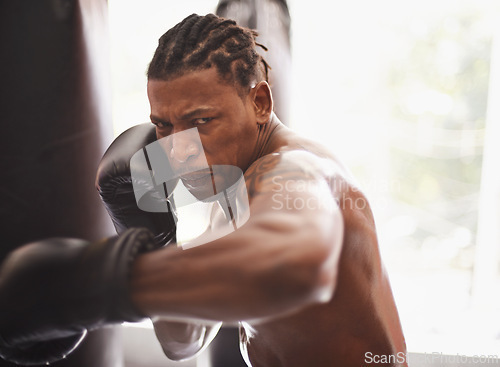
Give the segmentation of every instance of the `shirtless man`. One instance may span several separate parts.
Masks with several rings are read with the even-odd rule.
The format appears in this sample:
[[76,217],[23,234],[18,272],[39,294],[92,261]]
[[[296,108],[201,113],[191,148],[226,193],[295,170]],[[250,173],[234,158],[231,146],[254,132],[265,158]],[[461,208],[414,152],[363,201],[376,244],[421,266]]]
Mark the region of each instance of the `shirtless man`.
[[[5,355],[17,344],[30,346],[34,338],[45,339],[65,337],[75,330],[122,320],[133,320],[139,314],[153,319],[157,336],[166,354],[173,359],[183,359],[195,354],[212,339],[220,321],[241,325],[241,343],[246,362],[253,367],[343,367],[368,365],[367,359],[389,362],[374,365],[406,365],[404,339],[388,279],[381,261],[373,218],[367,199],[354,184],[348,172],[331,153],[285,127],[273,112],[273,100],[267,78],[267,64],[256,52],[255,34],[227,20],[211,15],[203,16],[191,15],[163,35],[149,68],[147,90],[157,139],[172,136],[171,163],[185,169],[200,167],[202,156],[210,166],[222,165],[237,167],[244,173],[251,215],[242,226],[225,236],[185,250],[172,246],[139,254],[133,229],[118,238],[99,244],[66,244],[54,251],[50,243],[35,244],[20,250],[2,266],[0,280],[0,296],[10,301],[0,306],[0,314],[10,312],[10,318],[0,318],[0,355]],[[18,295],[15,285],[40,287],[40,275],[49,271],[53,281],[43,285],[53,302],[43,299],[43,308],[36,317],[30,315],[31,292]],[[175,136],[192,128],[197,129],[203,149]],[[184,176],[180,178],[196,195],[205,177]],[[103,287],[117,283],[97,295],[91,291],[97,285]],[[121,266],[112,268],[120,273],[100,271],[115,262]],[[225,177],[215,174],[212,184],[224,184]],[[80,275],[86,270],[93,272],[90,280]],[[131,265],[130,278],[125,278],[128,261]],[[123,284],[123,279],[130,279],[128,290]],[[52,249],[48,258],[45,248]]]
[[[185,251],[165,250],[141,256],[135,263],[132,284],[133,301],[145,315],[207,319],[241,324],[242,351],[248,351],[247,362],[253,366],[362,366],[365,361],[365,353],[383,356],[405,353],[405,344],[388,280],[381,263],[373,217],[366,199],[354,185],[348,173],[333,155],[315,143],[302,138],[284,126],[273,113],[273,99],[266,78],[266,65],[255,52],[255,42],[253,34],[229,21],[211,16],[201,17],[192,15],[162,37],[148,72],[148,92],[151,108],[151,119],[159,139],[197,126],[208,165],[233,165],[245,172],[251,215],[247,223],[236,231],[220,239]],[[180,144],[171,151],[175,159],[185,165],[198,165],[200,151]],[[156,322],[156,332],[168,355],[168,323]]]

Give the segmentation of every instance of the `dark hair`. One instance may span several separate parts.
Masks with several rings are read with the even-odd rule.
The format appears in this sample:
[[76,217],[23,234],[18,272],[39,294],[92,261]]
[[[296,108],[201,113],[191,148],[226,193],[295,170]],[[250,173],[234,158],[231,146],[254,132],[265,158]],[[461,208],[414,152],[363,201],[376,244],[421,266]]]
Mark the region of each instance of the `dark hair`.
[[205,69],[215,66],[223,80],[247,90],[253,80],[268,80],[268,65],[264,59],[256,50],[256,45],[268,50],[264,46],[256,42],[257,32],[237,25],[235,21],[219,17],[213,14],[202,16],[192,14],[162,35],[147,72],[148,79],[167,80],[171,78],[180,76],[186,72]]

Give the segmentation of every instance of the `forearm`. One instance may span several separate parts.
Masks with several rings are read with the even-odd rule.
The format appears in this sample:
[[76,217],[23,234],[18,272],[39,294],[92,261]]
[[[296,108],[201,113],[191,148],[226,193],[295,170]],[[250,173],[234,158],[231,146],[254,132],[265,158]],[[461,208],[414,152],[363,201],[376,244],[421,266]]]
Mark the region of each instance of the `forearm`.
[[339,250],[331,251],[332,241],[342,242],[341,219],[337,238],[330,238],[317,229],[318,218],[303,219],[284,216],[282,221],[274,216],[271,223],[265,218],[259,221],[251,220],[244,226],[231,234],[204,245],[186,250],[168,248],[140,256],[134,266],[131,283],[132,299],[140,310],[150,316],[184,317],[231,322],[271,317],[295,310],[308,304],[328,300],[333,291]]

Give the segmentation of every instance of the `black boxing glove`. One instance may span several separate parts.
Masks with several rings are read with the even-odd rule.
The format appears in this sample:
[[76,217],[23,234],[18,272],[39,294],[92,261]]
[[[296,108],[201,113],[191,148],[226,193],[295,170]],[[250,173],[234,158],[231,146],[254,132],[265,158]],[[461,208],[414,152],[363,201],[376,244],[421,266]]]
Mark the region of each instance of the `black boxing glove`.
[[[136,165],[135,170],[144,170],[132,177],[130,164],[132,156],[143,149],[146,157],[148,156],[143,147],[157,140],[155,128],[152,124],[147,123],[132,127],[117,137],[104,154],[97,171],[96,186],[102,201],[112,220],[118,234],[129,228],[136,227],[143,227],[149,229],[153,234],[158,247],[175,242],[176,226],[177,221],[173,199],[169,197],[165,183],[153,184],[151,180],[143,179],[153,177],[152,168],[145,165]],[[134,188],[144,193],[140,198],[141,207],[148,207],[148,211],[140,209],[134,193]],[[168,166],[168,159],[166,158],[161,162]]]
[[19,364],[30,365],[48,364],[62,358],[77,346],[87,331],[107,324],[138,321],[145,317],[133,306],[129,293],[129,280],[132,263],[139,253],[152,250],[155,246],[152,234],[145,228],[132,228],[121,235],[91,243],[80,239],[53,238],[25,245],[10,253],[0,267],[0,357]]

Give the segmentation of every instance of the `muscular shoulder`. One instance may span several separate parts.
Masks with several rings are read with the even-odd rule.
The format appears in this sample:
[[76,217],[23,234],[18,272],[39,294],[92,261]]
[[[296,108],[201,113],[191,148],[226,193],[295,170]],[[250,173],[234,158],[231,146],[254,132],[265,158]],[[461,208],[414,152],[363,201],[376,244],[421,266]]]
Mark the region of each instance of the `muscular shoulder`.
[[289,145],[276,152],[266,155],[256,160],[245,172],[245,177],[250,195],[263,192],[270,182],[275,184],[278,182],[291,182],[295,181],[297,185],[314,182],[322,182],[328,184],[334,197],[338,200],[353,194],[358,195],[362,195],[351,174],[339,160],[327,150],[317,145],[313,147],[309,141],[301,142],[300,140],[300,144]]
[[[272,199],[277,197],[272,195],[278,192],[287,191],[287,198],[293,199],[293,194],[302,193],[308,191],[324,204],[318,207],[324,208],[332,205],[338,207],[345,221],[346,229],[351,230],[353,234],[365,233],[362,237],[374,234],[375,226],[372,210],[368,199],[345,166],[324,148],[313,146],[309,150],[310,144],[306,142],[297,147],[287,147],[279,151],[264,156],[254,162],[245,172],[245,177],[248,193],[251,200],[257,196],[267,194]],[[334,199],[335,203],[329,202]]]
[[294,149],[290,150],[285,150],[266,155],[255,161],[245,172],[245,177],[250,197],[263,192],[275,186],[280,182],[294,182],[297,184],[308,182],[327,181],[334,176],[338,169],[333,161],[316,155],[306,150]]
[[253,162],[245,173],[245,177],[248,193],[251,199],[259,195],[285,188],[296,192],[308,189],[316,190],[320,185],[322,188],[320,196],[328,195],[336,201],[344,216],[355,217],[362,222],[366,222],[370,225],[374,225],[371,209],[366,197],[350,172],[336,156],[327,148],[318,143],[302,137],[284,127],[277,131],[279,143],[274,145],[274,150]]

